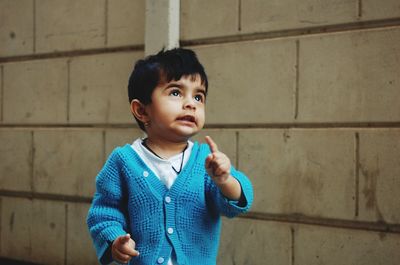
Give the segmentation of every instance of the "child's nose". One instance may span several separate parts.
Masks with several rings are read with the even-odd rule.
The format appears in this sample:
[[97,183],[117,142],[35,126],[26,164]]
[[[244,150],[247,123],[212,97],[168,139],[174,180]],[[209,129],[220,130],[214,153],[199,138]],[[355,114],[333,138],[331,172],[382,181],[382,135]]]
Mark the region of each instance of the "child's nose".
[[194,109],[196,108],[194,99],[190,97],[186,97],[188,98],[185,98],[184,104],[184,108],[187,109]]

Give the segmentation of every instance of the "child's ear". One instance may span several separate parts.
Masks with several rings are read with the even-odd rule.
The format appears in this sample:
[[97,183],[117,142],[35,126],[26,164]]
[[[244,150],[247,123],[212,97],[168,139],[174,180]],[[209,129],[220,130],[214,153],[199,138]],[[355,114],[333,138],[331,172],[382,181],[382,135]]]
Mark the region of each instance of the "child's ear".
[[144,123],[148,122],[149,120],[145,107],[146,106],[139,101],[140,100],[135,99],[131,101],[131,111],[134,116],[140,121]]

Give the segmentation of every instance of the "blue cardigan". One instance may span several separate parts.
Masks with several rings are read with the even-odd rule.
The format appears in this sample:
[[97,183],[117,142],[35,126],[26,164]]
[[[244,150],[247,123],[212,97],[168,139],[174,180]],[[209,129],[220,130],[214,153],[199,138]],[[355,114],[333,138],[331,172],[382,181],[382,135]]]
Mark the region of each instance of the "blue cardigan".
[[96,190],[91,207],[88,213],[87,222],[99,260],[103,264],[111,263],[110,247],[113,241],[119,236],[130,233],[132,238],[136,243],[136,248],[141,254],[137,257],[132,258],[129,264],[166,264],[173,250],[176,254],[176,258],[179,265],[211,265],[216,263],[221,227],[220,214],[231,218],[250,209],[253,199],[253,191],[251,183],[245,175],[232,167],[231,174],[240,182],[242,189],[242,198],[240,202],[230,201],[224,197],[205,170],[205,160],[210,151],[208,145],[195,142],[189,160],[169,190],[165,186],[146,165],[129,144],[115,149],[111,154],[96,179]]

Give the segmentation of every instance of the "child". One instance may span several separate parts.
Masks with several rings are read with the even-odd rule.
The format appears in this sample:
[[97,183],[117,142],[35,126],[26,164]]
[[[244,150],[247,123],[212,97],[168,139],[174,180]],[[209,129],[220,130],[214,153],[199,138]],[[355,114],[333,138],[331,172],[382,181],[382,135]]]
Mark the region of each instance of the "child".
[[227,156],[221,152],[210,136],[205,138],[207,144],[201,144],[188,140],[201,130],[205,121],[205,105],[208,86],[207,77],[203,68],[193,51],[179,48],[168,51],[162,51],[137,62],[129,80],[128,91],[131,110],[140,127],[146,133],[147,138],[136,140],[131,144],[116,148],[111,154],[96,179],[96,192],[88,215],[87,222],[100,262],[106,264],[114,261],[133,264],[204,265],[216,264],[221,222],[220,215],[232,217],[249,210],[253,199],[252,185],[246,176],[233,168]]

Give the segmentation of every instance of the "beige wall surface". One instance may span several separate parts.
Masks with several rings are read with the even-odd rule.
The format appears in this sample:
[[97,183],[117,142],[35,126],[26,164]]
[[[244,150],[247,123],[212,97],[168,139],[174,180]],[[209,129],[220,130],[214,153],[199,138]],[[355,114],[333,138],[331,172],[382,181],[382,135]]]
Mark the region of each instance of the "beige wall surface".
[[[210,85],[207,107],[206,128],[194,139],[203,141],[205,135],[211,135],[237,168],[248,174],[254,186],[255,196],[254,205],[249,213],[234,219],[224,218],[218,261],[220,265],[240,264],[311,265],[350,264],[354,265],[399,264],[400,244],[400,3],[396,0],[373,1],[369,0],[282,0],[278,1],[246,0],[180,0],[180,45],[195,50],[206,69]],[[97,173],[112,150],[142,135],[130,114],[126,88],[128,76],[135,61],[144,56],[145,42],[146,1],[78,0],[0,0],[0,257],[43,264],[98,264],[84,220],[95,188],[94,181]]]

